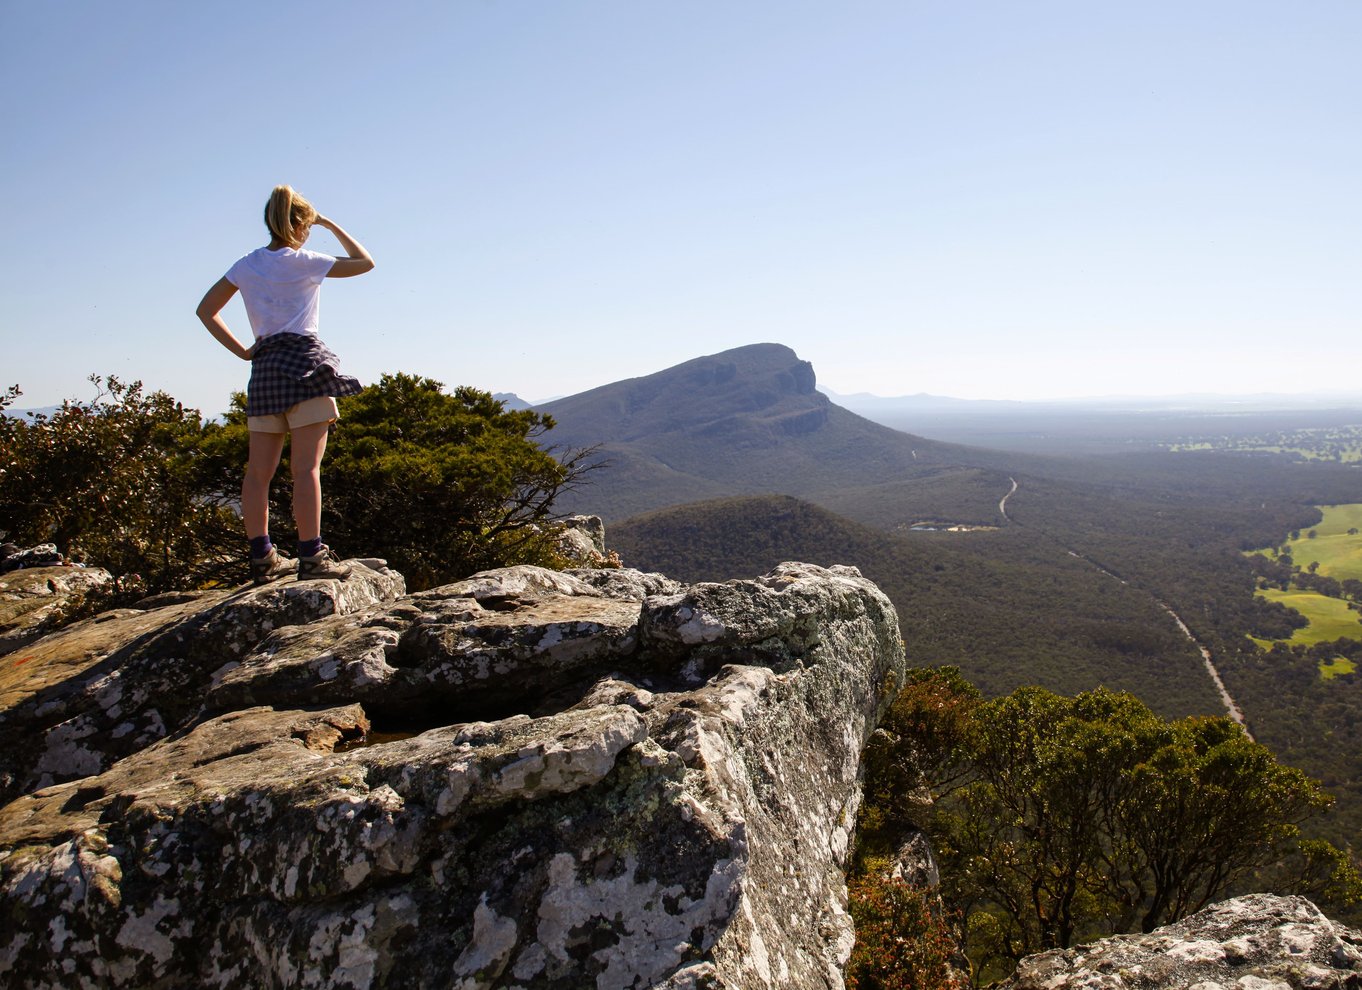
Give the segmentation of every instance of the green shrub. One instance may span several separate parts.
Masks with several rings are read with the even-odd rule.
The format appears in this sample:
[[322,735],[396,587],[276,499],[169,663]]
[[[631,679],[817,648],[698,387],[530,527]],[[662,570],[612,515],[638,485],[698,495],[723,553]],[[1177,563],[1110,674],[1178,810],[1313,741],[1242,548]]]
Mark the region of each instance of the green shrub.
[[[73,557],[110,570],[138,593],[199,586],[231,577],[226,561],[240,554],[241,537],[236,515],[222,493],[209,491],[202,485],[204,424],[197,410],[186,408],[164,392],[145,393],[140,382],[125,383],[113,376],[91,376],[97,395],[88,403],[66,401],[53,414],[24,417],[0,415],[0,526],[9,541],[24,545],[51,542]],[[0,413],[21,394],[15,386],[0,401]]]
[[886,875],[881,868],[849,882],[849,908],[858,936],[845,973],[848,990],[953,990],[967,984],[950,963],[956,952],[956,942],[932,895]]
[[[92,379],[99,391],[90,403],[67,402],[53,415],[24,418],[0,415],[0,531],[19,544],[47,542],[129,579],[120,585],[144,593],[246,581],[245,542],[237,508],[250,439],[241,394],[221,423],[207,422],[163,392],[145,394],[140,383],[125,384],[111,376]],[[460,387],[451,394],[430,379],[397,373],[341,402],[343,421],[332,434],[323,467],[323,534],[343,556],[385,558],[405,575],[412,591],[455,580],[481,569],[520,563],[560,566],[552,524],[554,499],[584,482],[590,449],[559,456],[539,443],[554,421],[533,410],[508,411],[488,393]],[[285,465],[272,485],[271,514],[276,535],[292,535],[291,486]],[[21,394],[16,386],[0,399],[0,412]]]
[[917,827],[929,831],[940,857],[944,899],[962,915],[965,944],[978,973],[996,977],[1025,955],[1119,932],[1149,931],[1199,909],[1245,880],[1275,869],[1280,888],[1316,893],[1346,904],[1358,894],[1357,872],[1346,855],[1325,843],[1300,840],[1299,824],[1328,807],[1333,800],[1303,772],[1282,765],[1230,719],[1197,717],[1165,722],[1132,696],[1098,689],[1069,698],[1031,687],[983,704],[954,670],[914,671],[866,753],[866,799],[860,820],[858,869],[867,875],[872,857],[887,855]]
[[[383,558],[406,577],[409,589],[419,590],[456,580],[483,569],[525,563],[561,568],[550,524],[556,497],[584,482],[588,449],[559,456],[539,443],[553,425],[552,418],[532,410],[509,411],[488,393],[462,386],[449,393],[434,379],[395,373],[339,402],[342,418],[329,440],[322,470],[324,538],[342,556]],[[219,452],[218,472],[238,484],[248,442],[243,396],[234,397],[233,409],[212,439]],[[271,489],[271,518],[275,532],[291,532],[291,481],[285,464]]]

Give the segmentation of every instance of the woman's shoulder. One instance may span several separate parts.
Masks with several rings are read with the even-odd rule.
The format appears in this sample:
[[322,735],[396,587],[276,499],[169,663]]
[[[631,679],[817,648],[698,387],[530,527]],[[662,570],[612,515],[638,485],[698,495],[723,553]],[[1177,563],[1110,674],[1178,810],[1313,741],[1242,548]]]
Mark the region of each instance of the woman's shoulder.
[[290,249],[293,253],[294,258],[299,261],[309,264],[324,263],[332,263],[336,260],[335,256],[328,254],[304,248],[299,249]]
[[309,271],[319,265],[329,265],[335,261],[332,256],[310,250],[285,247],[274,249],[265,246],[256,249],[240,257],[232,268],[237,269],[244,267],[265,276],[301,271]]
[[250,266],[257,269],[268,257],[270,253],[266,247],[259,247],[241,256],[234,262],[233,267]]

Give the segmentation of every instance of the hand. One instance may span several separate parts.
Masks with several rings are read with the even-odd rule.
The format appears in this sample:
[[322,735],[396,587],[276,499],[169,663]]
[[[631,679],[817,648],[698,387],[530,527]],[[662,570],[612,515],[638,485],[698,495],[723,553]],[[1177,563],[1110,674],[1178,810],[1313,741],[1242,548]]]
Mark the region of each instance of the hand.
[[242,360],[249,361],[253,360],[254,353],[258,344],[258,340],[249,347],[245,349],[245,352],[242,356]]
[[336,225],[330,219],[320,214],[316,214],[313,221],[314,225],[319,225],[332,231]]

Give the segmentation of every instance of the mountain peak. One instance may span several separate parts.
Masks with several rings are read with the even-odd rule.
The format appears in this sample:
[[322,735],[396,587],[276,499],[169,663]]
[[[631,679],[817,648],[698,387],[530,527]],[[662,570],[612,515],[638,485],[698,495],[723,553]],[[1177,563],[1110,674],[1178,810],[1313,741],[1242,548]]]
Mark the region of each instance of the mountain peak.
[[834,405],[818,388],[813,367],[785,345],[761,342],[701,357],[646,376],[618,382],[538,406],[554,418],[553,442],[560,448],[596,447],[603,470],[593,476],[589,492],[567,493],[558,506],[569,511],[588,510],[615,520],[649,509],[735,494],[779,492],[802,496],[813,492],[894,482],[941,469],[938,444],[875,424]]
[[751,434],[747,442],[755,442],[763,432],[773,437],[815,430],[826,418],[829,400],[817,390],[814,368],[785,345],[763,342],[697,358],[653,374],[613,383],[540,406],[562,424],[571,424],[572,439],[592,443],[626,440],[643,435],[674,434]]

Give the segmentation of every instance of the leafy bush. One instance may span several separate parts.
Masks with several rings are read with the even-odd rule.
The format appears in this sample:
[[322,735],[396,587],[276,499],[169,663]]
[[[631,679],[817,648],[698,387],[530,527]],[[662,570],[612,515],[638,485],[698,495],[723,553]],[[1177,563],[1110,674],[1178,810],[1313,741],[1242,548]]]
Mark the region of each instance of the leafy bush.
[[[480,570],[519,563],[560,566],[551,525],[555,498],[583,483],[591,450],[578,450],[559,458],[539,445],[554,420],[533,410],[508,411],[488,393],[462,386],[447,394],[439,381],[397,373],[340,402],[342,420],[330,437],[322,469],[324,538],[342,556],[381,556],[406,577],[410,589],[418,590],[461,578]],[[243,396],[238,395],[213,441],[218,451],[217,473],[238,483],[248,444]],[[281,469],[271,490],[271,516],[277,532],[291,532],[291,484],[288,469]]]
[[867,861],[892,855],[904,838],[916,830],[931,801],[949,792],[968,768],[962,757],[974,708],[981,702],[979,692],[953,667],[909,670],[905,684],[883,717],[863,755],[865,795],[857,825],[858,872],[868,871]]
[[879,868],[849,882],[849,908],[858,936],[845,973],[848,990],[954,990],[967,984],[950,963],[958,950],[949,926],[931,895],[885,874],[883,861]]
[[[1345,855],[1324,842],[1299,842],[1299,824],[1332,803],[1315,780],[1282,764],[1227,718],[1161,719],[1132,696],[1099,689],[1068,698],[1037,688],[1021,688],[1008,697],[981,703],[971,687],[949,671],[914,672],[886,722],[890,727],[867,752],[866,804],[860,817],[871,855],[892,849],[913,828],[925,826],[938,845],[946,900],[961,912],[969,950],[980,973],[993,976],[1024,955],[1111,933],[1151,929],[1176,920],[1229,892],[1236,883],[1271,866],[1285,888],[1334,897],[1345,903],[1358,892],[1356,872]],[[936,801],[904,804],[903,789],[931,782]],[[1294,878],[1280,866],[1293,861]]]
[[[52,416],[0,417],[0,529],[18,543],[51,542],[119,575],[140,574],[142,582],[123,583],[149,593],[246,580],[245,545],[237,508],[249,443],[243,396],[237,395],[223,423],[209,423],[162,392],[144,394],[140,383],[124,384],[113,376],[91,379],[100,390],[91,403],[67,402]],[[554,498],[584,482],[588,449],[557,457],[538,443],[554,421],[532,410],[508,411],[488,393],[461,387],[449,395],[433,380],[398,373],[342,402],[343,423],[332,435],[323,469],[323,534],[341,555],[383,557],[404,574],[413,591],[460,578],[481,569],[517,563],[558,564],[552,522]],[[272,489],[271,515],[292,533],[290,472],[282,469]],[[1,411],[21,394],[15,386],[0,401]]]
[[[52,542],[71,556],[104,567],[125,579],[123,584],[139,593],[200,585],[229,576],[223,562],[240,554],[240,527],[227,499],[202,487],[201,443],[206,429],[198,411],[185,407],[163,392],[145,393],[140,382],[125,383],[113,376],[91,376],[97,395],[88,403],[68,401],[50,415],[23,417],[0,415],[0,528],[9,540],[23,545]],[[0,412],[22,394],[14,386],[0,402]]]

